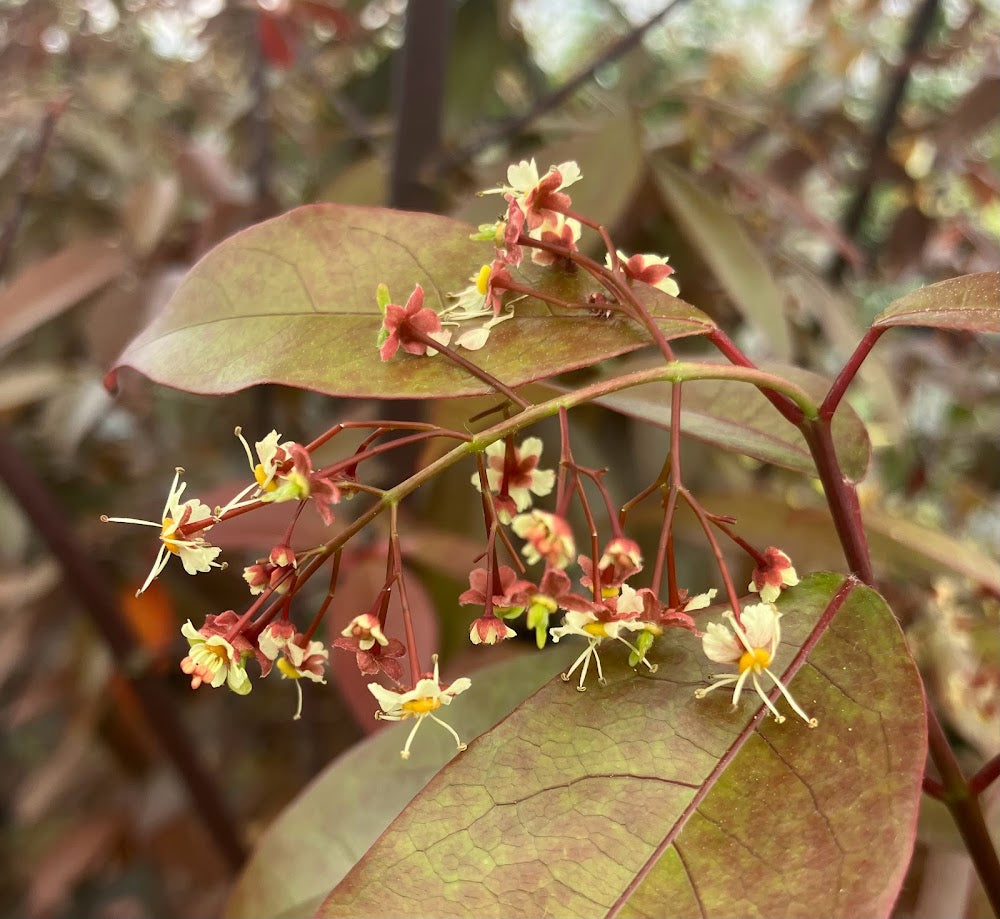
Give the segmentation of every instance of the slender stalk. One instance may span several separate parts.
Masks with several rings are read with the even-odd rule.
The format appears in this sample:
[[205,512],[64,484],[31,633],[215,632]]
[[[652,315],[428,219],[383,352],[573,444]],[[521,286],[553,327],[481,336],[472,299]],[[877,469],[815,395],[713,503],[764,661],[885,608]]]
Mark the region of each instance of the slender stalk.
[[995,915],[1000,916],[1000,861],[995,850],[977,798],[965,777],[932,706],[927,705],[929,753],[941,776],[941,783],[944,793],[942,799],[950,811],[974,864]]
[[820,408],[820,417],[827,421],[831,420],[847,388],[853,380],[865,359],[886,329],[884,328],[871,327],[859,343],[855,350],[834,381]]
[[970,791],[977,796],[996,780],[1000,777],[1000,753],[990,760],[973,775],[969,782]]

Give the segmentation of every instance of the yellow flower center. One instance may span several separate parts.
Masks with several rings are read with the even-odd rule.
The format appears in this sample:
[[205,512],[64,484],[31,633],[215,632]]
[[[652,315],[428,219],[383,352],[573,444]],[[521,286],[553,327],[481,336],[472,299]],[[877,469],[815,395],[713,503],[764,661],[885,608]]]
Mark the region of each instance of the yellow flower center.
[[402,703],[401,708],[410,715],[422,715],[440,708],[441,704],[440,698],[432,697],[424,697]]
[[179,554],[180,548],[176,543],[171,541],[169,537],[173,536],[174,528],[174,522],[172,518],[168,516],[163,518],[160,538],[167,550],[175,555]]
[[284,676],[291,679],[300,679],[302,676],[286,658],[282,657],[277,662],[277,667]]
[[757,648],[752,651],[747,651],[741,656],[738,667],[740,674],[744,673],[748,669],[752,668],[758,673],[769,666],[772,660],[772,656],[768,650],[764,648]]
[[583,630],[589,634],[596,637],[604,638],[609,637],[604,623],[598,622],[590,622],[583,625]]
[[273,478],[267,482],[268,477],[261,464],[257,464],[254,469],[254,477],[260,487],[267,492],[272,492],[277,489],[278,485]]
[[491,271],[491,265],[485,264],[481,268],[476,279],[476,287],[479,294],[485,296],[487,292],[488,282]]

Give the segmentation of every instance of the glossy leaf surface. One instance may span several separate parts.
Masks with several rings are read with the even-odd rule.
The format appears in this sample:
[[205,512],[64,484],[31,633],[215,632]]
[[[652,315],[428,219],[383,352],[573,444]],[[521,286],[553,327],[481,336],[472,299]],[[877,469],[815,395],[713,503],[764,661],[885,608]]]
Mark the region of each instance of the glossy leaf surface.
[[892,303],[873,322],[873,327],[904,326],[917,326],[978,332],[1000,332],[1000,272],[984,272],[950,279],[915,290]]
[[913,842],[925,751],[923,698],[919,678],[892,613],[878,595],[864,587],[850,590],[841,575],[815,575],[782,598],[783,640],[774,670],[787,675],[791,657],[836,593],[845,587],[846,601],[790,686],[800,703],[821,720],[814,731],[799,721],[754,723],[760,704],[751,692],[734,711],[724,690],[700,702],[692,694],[713,669],[693,635],[667,635],[654,650],[660,671],[643,679],[624,666],[625,649],[605,649],[606,686],[580,693],[556,678],[437,775],[322,905],[318,916],[394,916],[415,913],[444,916],[597,915],[692,916],[773,915],[888,916],[903,877]]
[[[423,285],[426,305],[439,310],[494,253],[491,244],[469,240],[470,226],[434,215],[328,204],[303,207],[245,230],[220,244],[193,268],[161,314],[123,353],[116,368],[131,366],[157,382],[194,392],[222,395],[259,383],[278,383],[341,396],[419,398],[483,394],[489,387],[442,357],[417,357],[401,353],[383,364],[375,344],[382,320],[374,296],[379,283],[387,283],[394,302],[404,304],[416,283]],[[623,318],[600,319],[587,308],[587,297],[596,287],[584,273],[527,268],[520,279],[568,302],[580,304],[580,310],[554,310],[532,298],[518,303],[515,320],[496,326],[483,350],[463,354],[511,387],[583,366],[644,346],[649,340],[640,326]],[[705,333],[714,323],[694,307],[644,285],[641,294],[668,337]]]

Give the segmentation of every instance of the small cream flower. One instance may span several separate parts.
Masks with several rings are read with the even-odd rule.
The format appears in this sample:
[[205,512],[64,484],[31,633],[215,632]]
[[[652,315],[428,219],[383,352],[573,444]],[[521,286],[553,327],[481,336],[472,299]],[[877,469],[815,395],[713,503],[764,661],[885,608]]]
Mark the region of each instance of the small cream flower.
[[454,697],[470,687],[472,681],[465,677],[459,678],[448,686],[442,687],[440,683],[438,659],[435,654],[433,675],[419,680],[413,689],[404,693],[393,692],[377,683],[368,684],[369,691],[374,695],[381,709],[375,716],[379,720],[401,721],[410,718],[417,719],[400,754],[402,759],[410,758],[410,748],[415,735],[423,722],[428,717],[440,725],[452,735],[459,751],[465,750],[467,745],[463,743],[453,728],[433,714],[443,705],[449,705]]
[[715,681],[709,686],[695,691],[696,698],[703,698],[710,692],[722,686],[734,685],[733,706],[737,706],[746,680],[750,679],[758,695],[780,724],[786,720],[777,710],[766,694],[757,677],[765,673],[778,688],[793,710],[811,727],[816,727],[819,721],[809,717],[794,699],[787,688],[770,669],[780,638],[780,614],[772,604],[762,603],[748,606],[742,612],[742,625],[738,623],[731,610],[723,614],[729,623],[730,629],[718,623],[709,623],[703,638],[703,651],[710,660],[735,666],[739,672],[732,674],[714,674],[709,678]]
[[575,542],[569,524],[562,518],[551,513],[535,509],[527,513],[520,514],[512,519],[511,526],[516,535],[527,541],[521,550],[530,565],[544,558],[549,565],[558,568],[565,568],[575,555]]
[[159,523],[135,518],[101,517],[103,522],[120,522],[160,528],[161,545],[148,576],[136,595],[143,593],[166,566],[172,554],[179,557],[186,572],[191,575],[226,566],[216,560],[222,549],[210,545],[201,534],[211,528],[211,524],[198,528],[192,536],[185,535],[185,529],[192,525],[213,518],[212,509],[195,498],[181,503],[180,498],[187,485],[179,480],[183,469],[178,466]]
[[384,648],[389,642],[381,627],[378,617],[370,613],[365,613],[354,618],[340,633],[343,637],[356,639],[358,643],[357,647],[363,651],[368,651],[377,643]]
[[761,563],[755,568],[748,590],[759,593],[762,601],[766,603],[772,603],[776,601],[785,586],[791,587],[799,584],[799,579],[790,559],[784,552],[774,547],[768,547],[763,554]]
[[324,671],[329,659],[329,652],[320,641],[309,641],[305,644],[305,637],[300,634],[283,646],[283,655],[277,662],[277,667],[283,678],[295,681],[298,697],[298,705],[292,720],[300,720],[302,711],[303,697],[300,680],[304,678],[322,684],[326,683]]
[[[568,635],[580,636],[588,640],[588,646],[569,669],[560,676],[567,683],[575,670],[582,664],[577,691],[585,691],[585,682],[591,658],[593,658],[598,674],[598,683],[602,686],[606,684],[597,647],[606,639],[618,640],[627,646],[637,657],[636,664],[641,661],[653,673],[659,668],[647,660],[645,654],[624,637],[623,632],[640,632],[655,628],[655,635],[663,631],[659,627],[637,618],[627,618],[601,621],[593,612],[570,611],[565,614],[562,626],[549,629],[552,640],[556,642]],[[627,605],[636,592],[627,585],[623,585],[623,599]]]
[[[551,493],[555,483],[555,471],[538,469],[538,465],[544,444],[539,437],[529,437],[513,450],[512,460],[508,466],[506,441],[501,440],[489,445],[485,450],[487,482],[493,494],[506,494],[513,502],[517,513],[525,512],[533,503],[532,495],[543,497]],[[497,510],[500,523],[511,523],[511,515],[508,508],[498,505]],[[470,480],[477,490],[481,490],[480,474],[474,473]]]
[[189,643],[190,649],[189,655],[182,660],[180,666],[183,672],[192,677],[191,685],[195,690],[205,683],[216,689],[224,683],[234,692],[240,695],[246,695],[251,691],[252,687],[244,666],[243,655],[238,652],[229,641],[217,634],[205,635],[195,629],[189,619],[182,627],[182,633]]

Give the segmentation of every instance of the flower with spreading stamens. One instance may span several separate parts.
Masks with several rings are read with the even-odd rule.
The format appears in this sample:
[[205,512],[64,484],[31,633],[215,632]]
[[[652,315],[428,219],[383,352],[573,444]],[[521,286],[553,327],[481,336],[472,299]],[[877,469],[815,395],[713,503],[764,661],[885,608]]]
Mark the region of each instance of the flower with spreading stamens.
[[394,692],[376,683],[368,684],[369,691],[374,695],[381,710],[374,715],[379,720],[401,721],[410,718],[416,719],[400,754],[402,759],[409,759],[412,741],[424,720],[430,718],[450,733],[456,742],[458,751],[464,751],[467,746],[452,727],[433,714],[443,705],[449,705],[453,698],[471,686],[471,679],[463,677],[446,686],[440,684],[438,657],[434,655],[433,659],[434,665],[433,674],[420,679],[410,691],[403,693]]
[[749,678],[758,695],[779,724],[786,720],[769,699],[759,680],[760,674],[766,674],[785,698],[795,713],[803,719],[809,727],[817,727],[818,721],[805,713],[779,678],[770,670],[780,639],[780,612],[769,602],[745,606],[739,624],[731,610],[724,613],[730,628],[718,623],[709,623],[702,640],[704,653],[710,660],[735,666],[738,672],[711,675],[712,684],[695,692],[697,698],[703,698],[712,691],[723,686],[734,685],[732,701],[734,708],[738,703],[744,686]]
[[598,647],[606,638],[621,641],[633,652],[639,655],[640,659],[652,673],[657,670],[657,665],[650,663],[645,656],[623,636],[622,632],[645,631],[650,624],[636,618],[607,619],[602,621],[594,612],[582,612],[571,610],[565,614],[562,626],[549,629],[553,642],[557,642],[568,635],[580,636],[588,640],[588,646],[579,656],[571,667],[561,675],[561,679],[568,682],[575,670],[582,665],[579,682],[576,688],[581,692],[586,691],[585,682],[590,662],[593,658],[598,674],[598,683],[602,686],[606,684],[598,651]]
[[210,529],[213,524],[197,527],[194,531],[195,535],[187,535],[186,530],[194,525],[214,518],[210,508],[197,499],[190,499],[182,503],[180,498],[187,485],[179,480],[184,468],[178,467],[167,497],[159,523],[140,519],[102,516],[102,522],[120,522],[160,528],[160,547],[149,574],[135,596],[142,594],[166,566],[171,556],[176,555],[181,561],[185,571],[191,575],[208,571],[212,568],[224,568],[226,564],[215,561],[221,552],[220,548],[210,545],[201,534]]

